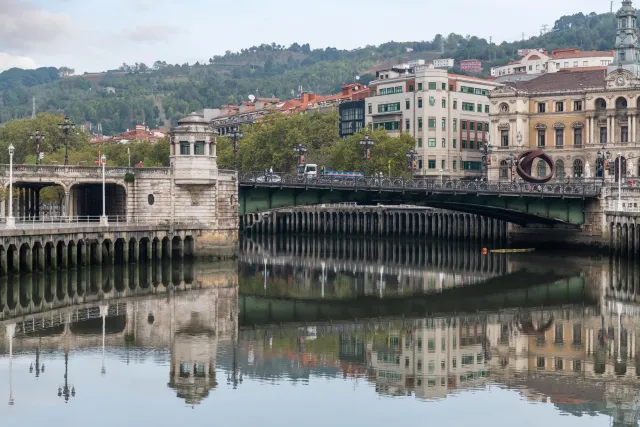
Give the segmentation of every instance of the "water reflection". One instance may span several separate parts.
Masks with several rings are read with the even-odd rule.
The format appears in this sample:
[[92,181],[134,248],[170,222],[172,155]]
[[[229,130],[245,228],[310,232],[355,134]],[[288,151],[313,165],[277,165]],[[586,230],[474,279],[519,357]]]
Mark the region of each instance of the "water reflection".
[[[126,268],[95,269],[8,278],[0,283],[0,383],[7,386],[0,393],[11,405],[6,426],[33,416],[31,395],[38,392],[43,406],[49,399],[69,402],[65,407],[96,409],[106,386],[122,402],[137,402],[137,408],[150,408],[161,401],[167,417],[182,416],[171,402],[192,407],[252,400],[261,416],[252,423],[276,424],[278,410],[259,404],[274,394],[287,394],[287,384],[307,384],[319,401],[333,402],[346,381],[359,401],[374,406],[402,398],[421,406],[425,400],[435,405],[453,395],[482,396],[487,390],[499,388],[522,397],[517,406],[543,402],[556,408],[555,414],[590,415],[618,425],[637,425],[640,397],[640,361],[636,339],[640,331],[635,285],[620,283],[634,266],[614,259],[582,258],[554,254],[482,255],[478,247],[427,242],[310,240],[298,241],[304,250],[270,240],[244,242],[244,253],[237,262],[204,264],[194,263],[155,264]],[[147,372],[146,382],[128,383],[122,378]],[[471,402],[454,400],[451,406],[463,412]],[[156,394],[158,385],[172,393],[169,401]],[[500,424],[501,414],[494,413],[487,420]],[[105,413],[105,422],[115,422],[115,414]],[[234,419],[235,412],[220,420]],[[402,422],[403,411],[395,413]],[[497,394],[491,399],[507,399]]]

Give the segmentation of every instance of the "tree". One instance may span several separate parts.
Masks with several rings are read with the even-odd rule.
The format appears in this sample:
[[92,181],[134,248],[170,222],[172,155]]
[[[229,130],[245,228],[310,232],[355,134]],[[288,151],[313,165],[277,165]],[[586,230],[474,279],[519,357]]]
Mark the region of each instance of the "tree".
[[63,66],[58,68],[59,76],[62,77],[67,77],[72,75],[75,74],[75,70],[73,68],[65,67],[67,66]]

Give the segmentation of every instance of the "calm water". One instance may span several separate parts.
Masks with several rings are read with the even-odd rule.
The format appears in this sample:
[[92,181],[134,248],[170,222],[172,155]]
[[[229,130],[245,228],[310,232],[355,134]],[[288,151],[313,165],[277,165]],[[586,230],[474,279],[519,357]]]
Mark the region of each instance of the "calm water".
[[499,254],[482,255],[480,247],[430,242],[282,238],[244,241],[238,262],[208,264],[179,263],[53,273],[0,279],[0,425],[5,426],[222,425],[226,426],[429,425],[578,425],[582,426],[637,425],[640,403],[640,364],[637,354],[640,306],[635,302],[640,276],[634,263],[613,258],[579,257],[561,253]]

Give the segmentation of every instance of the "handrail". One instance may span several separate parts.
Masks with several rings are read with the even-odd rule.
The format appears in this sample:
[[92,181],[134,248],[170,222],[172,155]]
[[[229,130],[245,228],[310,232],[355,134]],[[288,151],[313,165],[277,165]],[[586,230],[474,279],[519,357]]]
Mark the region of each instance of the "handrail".
[[497,194],[524,196],[536,196],[585,197],[596,197],[600,195],[603,185],[600,181],[551,182],[544,184],[535,184],[523,182],[499,181],[484,181],[442,180],[430,178],[415,178],[367,176],[351,177],[312,177],[294,174],[282,174],[270,172],[260,171],[258,172],[240,172],[239,181],[241,185],[248,186],[273,187],[291,187],[365,190],[383,192],[395,191],[410,192],[423,191],[427,192],[446,193]]
[[[89,226],[100,226],[101,216],[56,216],[42,215],[38,217],[31,216],[15,217],[16,228],[21,229],[39,229],[49,227],[74,227],[86,225]],[[167,225],[180,226],[188,225],[197,228],[201,222],[198,217],[175,217],[173,222],[165,216],[143,215],[145,216],[108,215],[107,217],[109,226],[131,225],[140,226]],[[0,224],[6,224],[7,217],[0,217]]]

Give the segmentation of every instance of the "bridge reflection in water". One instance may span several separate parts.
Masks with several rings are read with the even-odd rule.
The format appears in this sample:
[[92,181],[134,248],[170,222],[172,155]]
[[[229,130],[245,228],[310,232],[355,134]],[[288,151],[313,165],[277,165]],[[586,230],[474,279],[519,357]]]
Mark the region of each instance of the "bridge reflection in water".
[[[304,242],[304,253],[293,254],[273,240],[243,242],[243,256],[235,263],[197,264],[187,263],[160,264],[130,269],[91,269],[45,276],[33,275],[0,282],[0,383],[9,384],[1,372],[8,366],[25,368],[25,360],[41,362],[65,356],[80,391],[87,366],[77,362],[80,352],[104,356],[92,359],[109,379],[109,364],[123,358],[167,366],[168,384],[178,398],[193,406],[204,401],[214,389],[241,388],[244,381],[266,381],[277,384],[281,381],[304,381],[316,377],[356,379],[372,386],[381,395],[400,395],[432,400],[497,384],[517,391],[530,401],[550,400],[559,411],[575,414],[608,414],[619,425],[633,425],[637,417],[640,364],[637,353],[639,328],[634,288],[621,286],[622,277],[628,277],[628,264],[612,261],[563,259],[562,266],[532,255],[481,257],[477,247],[392,241]],[[28,410],[23,403],[29,396],[10,390],[17,411]],[[119,387],[123,399],[135,399],[134,391]],[[335,256],[337,246],[351,246]],[[23,362],[10,366],[9,358]],[[147,349],[155,350],[151,360]]]

